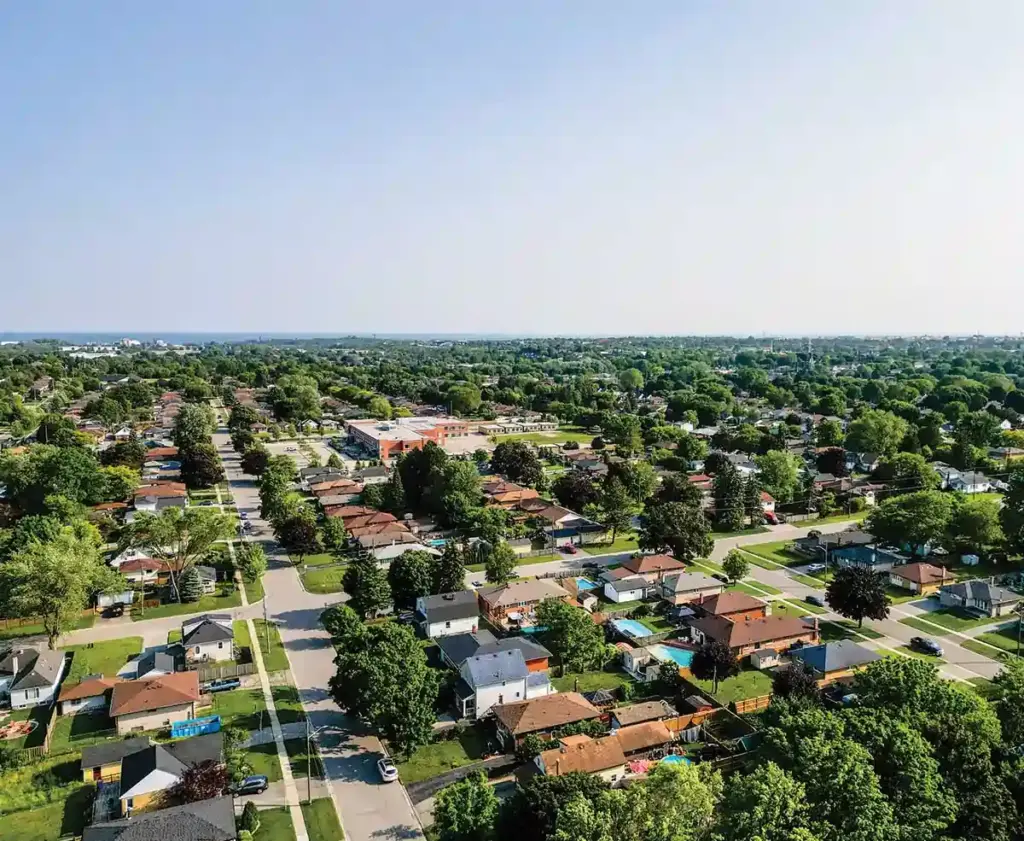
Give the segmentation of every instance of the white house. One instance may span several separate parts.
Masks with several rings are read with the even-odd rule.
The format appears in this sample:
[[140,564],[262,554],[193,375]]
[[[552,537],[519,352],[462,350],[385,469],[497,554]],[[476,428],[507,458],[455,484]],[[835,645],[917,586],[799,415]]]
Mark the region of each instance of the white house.
[[60,707],[60,715],[73,715],[86,712],[106,713],[109,705],[109,699],[114,685],[120,683],[122,679],[118,677],[107,678],[101,675],[91,675],[85,677],[81,682],[75,685],[62,687],[59,697]]
[[611,602],[620,603],[642,600],[647,594],[653,585],[644,578],[639,576],[632,576],[623,579],[607,581],[604,586],[604,594]]
[[387,566],[396,558],[410,551],[415,551],[424,552],[438,558],[441,554],[438,550],[420,543],[403,543],[377,547],[371,550],[370,553],[381,565]]
[[49,703],[55,699],[60,681],[65,671],[66,659],[63,652],[15,646],[0,659],[0,696],[8,697],[12,709],[21,709]]
[[234,636],[231,616],[207,614],[188,620],[182,624],[182,646],[185,651],[186,661],[190,663],[212,661],[217,662],[234,660],[233,643]]
[[432,638],[462,633],[474,633],[479,627],[479,609],[476,591],[466,591],[419,597],[416,603],[416,612],[417,618],[426,636]]
[[951,479],[949,483],[949,487],[954,490],[969,494],[982,493],[989,492],[992,488],[991,480],[983,474],[977,471],[965,471],[955,478]]
[[469,657],[460,667],[460,679],[455,686],[456,702],[461,718],[483,718],[493,706],[541,697],[551,694],[555,691],[551,685],[546,671],[529,672],[521,649],[515,648]]

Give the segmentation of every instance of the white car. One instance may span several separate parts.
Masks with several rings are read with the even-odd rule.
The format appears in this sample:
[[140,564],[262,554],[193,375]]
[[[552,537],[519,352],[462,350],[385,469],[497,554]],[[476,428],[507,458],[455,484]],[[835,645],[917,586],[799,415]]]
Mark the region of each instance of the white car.
[[398,771],[392,759],[388,757],[383,757],[377,761],[377,768],[383,782],[392,782],[398,780]]
[[807,566],[807,572],[812,573],[821,572],[825,571],[826,567],[825,564],[819,563],[813,563]]

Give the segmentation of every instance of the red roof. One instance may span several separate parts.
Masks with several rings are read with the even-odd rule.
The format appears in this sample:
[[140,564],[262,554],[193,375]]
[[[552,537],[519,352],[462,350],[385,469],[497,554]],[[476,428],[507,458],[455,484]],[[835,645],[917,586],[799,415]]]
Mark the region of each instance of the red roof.
[[123,572],[154,571],[159,571],[165,567],[163,562],[150,558],[139,558],[127,561],[120,565],[119,570]]
[[765,502],[774,502],[775,500],[773,496],[763,490],[761,493],[761,500]]
[[199,685],[197,672],[187,671],[154,678],[122,682],[113,687],[109,715],[114,718],[126,714],[153,711],[167,707],[193,703],[199,699]]
[[704,474],[695,474],[687,477],[688,482],[693,483],[698,483],[709,482],[713,481],[711,476]]

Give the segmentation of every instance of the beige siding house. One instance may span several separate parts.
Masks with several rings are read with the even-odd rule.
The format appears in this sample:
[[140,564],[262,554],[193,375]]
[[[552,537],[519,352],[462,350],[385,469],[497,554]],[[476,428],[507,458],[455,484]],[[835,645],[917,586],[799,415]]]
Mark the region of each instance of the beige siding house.
[[195,717],[196,705],[200,696],[197,672],[180,672],[173,674],[120,683],[113,688],[109,713],[116,723],[116,728],[119,735],[166,728],[175,722]]

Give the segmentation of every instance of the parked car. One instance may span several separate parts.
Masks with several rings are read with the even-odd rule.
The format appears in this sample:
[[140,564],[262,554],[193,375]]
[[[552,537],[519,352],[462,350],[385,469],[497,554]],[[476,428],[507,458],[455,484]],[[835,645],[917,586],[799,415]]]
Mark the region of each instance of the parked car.
[[942,647],[935,641],[931,639],[922,637],[913,637],[910,641],[910,648],[932,656],[942,657],[944,654]]
[[201,688],[204,693],[215,693],[240,688],[241,684],[239,679],[235,678],[214,680],[203,684]]
[[824,608],[826,607],[826,603],[821,597],[814,595],[810,595],[806,597],[806,602],[813,605]]
[[764,518],[767,523],[771,525],[778,525],[778,519],[775,513],[770,511],[764,511]]
[[723,573],[714,573],[712,577],[722,582],[726,583],[730,583],[729,577]]
[[598,569],[602,566],[596,562],[590,561],[585,562],[581,565],[583,569]]
[[245,778],[234,787],[233,793],[240,796],[261,794],[267,790],[269,783],[268,778],[263,775],[254,775]]
[[398,780],[398,771],[393,761],[390,757],[383,757],[377,761],[377,767],[383,782],[392,782]]
[[574,555],[578,553],[578,549],[574,545],[570,544],[562,547],[562,551],[567,554]]
[[104,610],[103,615],[107,618],[119,618],[123,616],[124,612],[124,604],[120,603],[116,603],[109,606]]
[[822,572],[826,571],[826,565],[822,563],[812,563],[807,566],[807,572],[811,573]]

